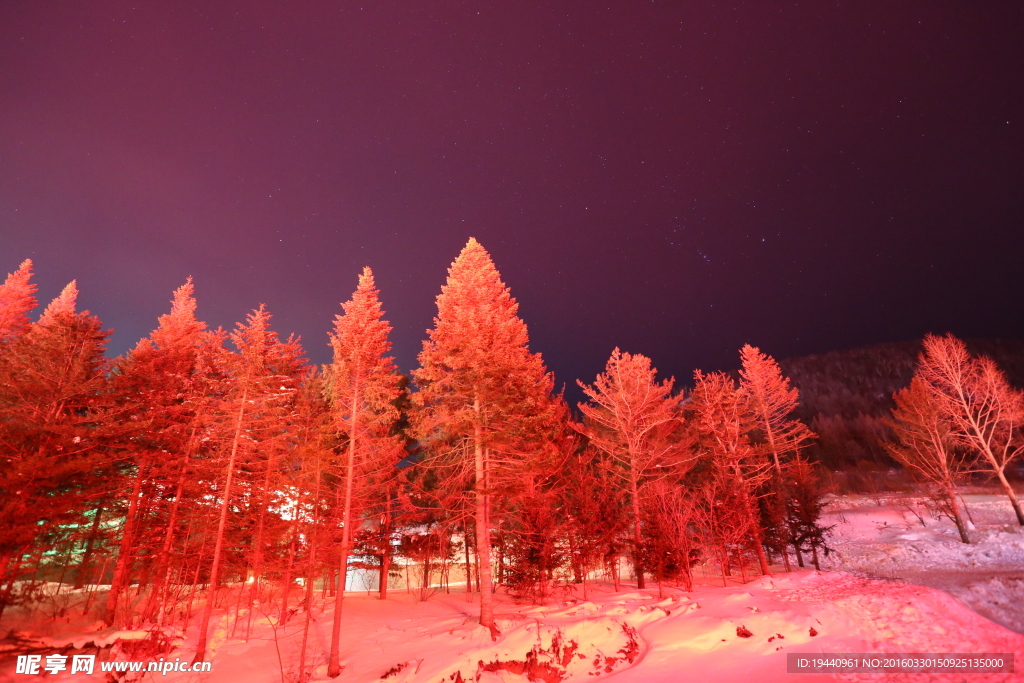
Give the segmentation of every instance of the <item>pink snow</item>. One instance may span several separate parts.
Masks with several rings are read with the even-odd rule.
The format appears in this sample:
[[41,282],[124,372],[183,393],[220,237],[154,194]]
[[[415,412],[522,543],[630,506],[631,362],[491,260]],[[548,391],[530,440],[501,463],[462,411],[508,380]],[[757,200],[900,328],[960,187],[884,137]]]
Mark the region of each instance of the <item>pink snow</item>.
[[[669,586],[638,591],[626,584],[618,594],[605,584],[591,585],[587,601],[571,590],[547,605],[519,605],[500,592],[495,596],[499,638],[493,643],[488,632],[476,624],[478,600],[463,593],[438,593],[422,602],[413,594],[393,591],[386,602],[365,593],[348,594],[344,606],[340,682],[440,683],[458,680],[486,683],[525,683],[531,679],[514,662],[537,661],[532,681],[555,671],[553,680],[664,683],[695,679],[703,683],[752,680],[758,683],[777,681],[1024,681],[1023,674],[870,674],[834,676],[786,673],[786,653],[851,652],[1014,653],[1018,672],[1024,670],[1024,636],[987,619],[941,589],[886,579],[899,572],[948,573],[960,568],[965,575],[1005,587],[1001,573],[1024,569],[1024,532],[1003,522],[1005,513],[998,500],[982,497],[969,501],[975,514],[976,545],[959,544],[951,525],[897,499],[838,498],[830,507],[828,522],[837,525],[830,542],[839,552],[824,561],[833,571],[804,570],[787,573],[775,567],[775,575],[722,587],[719,577],[696,571],[697,585],[691,594]],[[148,674],[147,681],[222,683],[293,683],[305,613],[298,612],[285,627],[275,627],[277,608],[255,606],[253,636],[246,642],[225,632],[226,615],[216,612],[208,657],[213,666],[210,674]],[[87,623],[21,624],[22,634],[54,647],[91,640],[106,643],[139,637],[143,632],[111,632]],[[311,681],[327,681],[325,661],[332,612],[315,610],[310,635]],[[165,660],[190,659],[198,635],[193,624]],[[13,674],[13,660],[0,660],[0,680],[32,680]],[[64,673],[50,680],[90,680]],[[16,627],[5,615],[3,631]]]
[[[787,652],[1013,652],[1018,662],[1024,662],[1024,637],[983,618],[944,592],[929,588],[855,577],[845,573],[804,571],[762,578],[737,587],[702,587],[690,594],[671,588],[659,601],[656,589],[623,593],[599,592],[586,602],[569,600],[546,606],[522,606],[498,595],[499,640],[492,642],[487,631],[476,624],[476,605],[463,594],[436,595],[424,603],[401,593],[384,602],[362,594],[346,597],[342,658],[345,668],[338,681],[378,681],[389,671],[397,672],[385,680],[399,683],[451,681],[458,671],[464,681],[523,683],[530,679],[511,671],[488,672],[479,663],[525,661],[531,649],[566,673],[563,681],[588,681],[612,678],[619,682],[672,683],[693,677],[703,682],[753,680],[760,682],[791,680],[797,675],[785,673]],[[225,639],[219,630],[210,657],[214,669],[204,682],[276,683],[283,680],[271,631],[267,627],[247,643]],[[296,649],[301,635],[301,618],[277,635],[284,663],[284,681],[295,680]],[[325,650],[329,637],[329,611],[318,617],[315,632],[320,651]],[[563,667],[564,646],[553,658],[550,653],[554,636],[577,646]],[[970,681],[1024,680],[1020,674],[971,674]],[[961,681],[964,675],[907,674],[907,680]],[[629,662],[627,626],[635,631],[638,651]],[[833,680],[829,675],[799,674],[797,681]],[[327,680],[321,655],[314,670],[314,680]],[[168,674],[167,682],[196,680],[194,674]],[[742,627],[754,635],[744,638],[736,633]]]

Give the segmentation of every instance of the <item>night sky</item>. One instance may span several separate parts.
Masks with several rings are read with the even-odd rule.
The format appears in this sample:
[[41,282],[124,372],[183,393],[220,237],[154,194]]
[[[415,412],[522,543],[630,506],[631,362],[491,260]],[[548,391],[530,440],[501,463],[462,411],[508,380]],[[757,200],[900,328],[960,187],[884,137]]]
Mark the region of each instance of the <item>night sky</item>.
[[559,384],[593,379],[614,347],[651,356],[660,370],[689,382],[693,368],[732,369],[746,341],[780,358],[949,331],[968,337],[1024,338],[1024,7],[1019,2],[885,1],[712,3],[688,2],[262,2],[6,2],[0,3],[0,276],[32,257],[43,301],[75,277],[82,304],[116,330],[109,350],[121,354],[154,327],[174,288],[193,275],[202,320],[228,328],[263,301],[281,333],[298,332],[312,361],[328,362],[327,332],[365,264],[375,269],[401,369],[412,369],[449,264],[472,235],[490,251]]

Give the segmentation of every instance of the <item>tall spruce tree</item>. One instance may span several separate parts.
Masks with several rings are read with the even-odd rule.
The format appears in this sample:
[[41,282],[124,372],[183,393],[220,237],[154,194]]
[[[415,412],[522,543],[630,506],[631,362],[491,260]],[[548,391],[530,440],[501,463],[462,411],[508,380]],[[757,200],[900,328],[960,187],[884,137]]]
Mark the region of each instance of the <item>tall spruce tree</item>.
[[793,418],[792,414],[798,406],[799,392],[782,373],[778,364],[772,357],[749,345],[744,345],[741,350],[740,388],[747,399],[754,417],[753,424],[778,476],[782,477],[782,466],[790,456],[794,456],[814,438],[814,434],[800,420]]
[[127,503],[112,584],[107,598],[106,617],[109,623],[115,622],[121,589],[128,583],[132,561],[142,530],[138,522],[140,498],[144,498],[162,514],[167,491],[175,491],[166,507],[167,519],[160,549],[157,553],[157,581],[161,586],[165,575],[182,495],[185,489],[189,445],[195,435],[197,398],[203,391],[202,381],[197,375],[197,356],[204,339],[205,325],[195,318],[194,288],[190,280],[174,291],[170,312],[159,317],[157,329],[115,364],[113,379],[114,391],[121,405],[120,418],[125,427],[123,442],[130,446],[122,450],[119,470],[126,480],[131,480],[130,493],[123,496]]
[[537,434],[548,426],[554,414],[551,398],[553,380],[539,355],[529,350],[526,324],[518,317],[518,307],[485,249],[472,237],[448,271],[448,279],[437,299],[438,312],[419,357],[420,368],[413,373],[419,391],[413,396],[417,409],[414,419],[415,429],[425,448],[422,466],[445,469],[444,485],[473,505],[480,584],[480,622],[496,638],[492,601],[491,544],[492,516],[501,509],[505,494],[513,483],[516,463],[522,461]]
[[346,441],[340,479],[343,483],[341,513],[342,535],[340,566],[340,583],[336,598],[327,676],[335,677],[340,674],[339,648],[342,610],[349,557],[361,515],[360,511],[373,485],[385,483],[403,453],[398,437],[391,435],[392,427],[399,415],[394,403],[398,399],[400,378],[391,357],[384,356],[392,348],[388,338],[392,326],[382,318],[383,313],[371,269],[367,267],[363,271],[351,300],[343,304],[344,314],[337,316],[331,339],[334,357],[330,370],[333,415],[336,429]]
[[644,568],[642,558],[644,544],[642,536],[641,490],[649,480],[666,474],[684,464],[687,458],[675,457],[681,454],[679,434],[681,424],[678,398],[672,394],[674,379],[656,382],[656,370],[646,356],[621,352],[617,347],[610,356],[604,372],[598,375],[593,386],[578,382],[591,402],[578,404],[586,419],[579,428],[590,440],[592,444],[609,455],[619,467],[614,470],[625,486],[631,513],[634,570],[639,588],[645,588]]

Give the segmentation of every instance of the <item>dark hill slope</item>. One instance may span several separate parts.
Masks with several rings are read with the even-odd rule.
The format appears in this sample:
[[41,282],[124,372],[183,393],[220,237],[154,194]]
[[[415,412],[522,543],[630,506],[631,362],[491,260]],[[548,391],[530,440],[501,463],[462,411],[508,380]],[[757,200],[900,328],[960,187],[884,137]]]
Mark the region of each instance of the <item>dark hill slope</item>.
[[[800,391],[800,406],[797,413],[821,438],[810,451],[824,466],[835,469],[858,465],[888,466],[892,464],[881,443],[892,436],[881,420],[889,415],[893,405],[892,394],[910,383],[921,348],[921,341],[888,343],[784,360],[779,363],[783,371]],[[1013,386],[1024,387],[1024,340],[967,340],[971,353],[988,355],[1003,369]]]

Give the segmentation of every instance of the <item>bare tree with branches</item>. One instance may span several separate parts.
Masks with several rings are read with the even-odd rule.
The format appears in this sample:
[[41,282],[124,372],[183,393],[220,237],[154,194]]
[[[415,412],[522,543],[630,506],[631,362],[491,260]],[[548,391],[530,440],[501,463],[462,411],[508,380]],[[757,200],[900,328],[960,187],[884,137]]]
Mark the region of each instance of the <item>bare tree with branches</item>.
[[953,439],[976,454],[997,477],[1012,506],[1019,524],[1024,527],[1024,512],[1006,475],[1007,467],[1024,452],[1022,433],[1024,426],[1024,396],[1009,385],[1005,375],[990,358],[984,356],[972,357],[963,341],[949,334],[942,337],[931,335],[926,336],[917,372],[950,425]]
[[954,520],[962,542],[970,543],[960,506],[957,485],[967,466],[966,459],[968,452],[954,443],[949,422],[944,416],[939,404],[923,379],[916,375],[908,387],[893,394],[896,406],[893,412],[893,420],[886,421],[899,439],[898,443],[888,443],[887,447],[892,456],[899,462],[917,479],[934,488],[940,508]]

